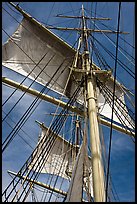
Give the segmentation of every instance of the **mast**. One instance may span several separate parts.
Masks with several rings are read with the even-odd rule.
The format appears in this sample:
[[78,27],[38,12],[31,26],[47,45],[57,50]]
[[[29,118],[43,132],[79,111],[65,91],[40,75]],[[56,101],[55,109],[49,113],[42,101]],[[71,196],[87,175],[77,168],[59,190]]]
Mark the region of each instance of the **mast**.
[[[88,36],[90,31],[94,33],[94,30],[88,29],[86,25],[86,20],[89,19],[84,14],[84,8],[82,5],[82,17],[81,15],[82,23],[82,27],[79,29],[81,34],[81,39],[83,44],[82,63],[82,69],[84,70],[78,70],[76,66],[76,62],[77,60],[75,60],[75,65],[72,67],[68,67],[75,71],[83,73],[85,78],[85,85],[84,90],[86,102],[85,105],[85,113],[88,114],[90,126],[90,140],[91,144],[92,160],[92,165],[93,183],[94,201],[97,202],[102,202],[106,200],[105,197],[104,175],[102,162],[101,151],[101,144],[99,134],[98,121],[99,123],[97,116],[96,98],[95,92],[96,88],[95,80],[94,82],[95,69],[90,61],[88,45]],[[29,89],[28,92],[34,95],[38,96],[44,100],[46,100],[55,104],[60,104],[60,101],[42,94]],[[20,85],[16,84],[16,87],[22,90],[27,90],[27,89],[24,85]],[[69,105],[69,109],[73,111],[81,111],[79,110],[78,110],[74,107]],[[79,160],[82,160],[81,165],[83,161],[84,150],[83,154],[79,155],[81,156]],[[78,133],[78,129],[79,125],[77,119],[76,126],[77,124],[76,133]],[[60,106],[64,107],[65,103],[63,102]],[[76,134],[76,141],[77,141],[78,137],[78,134]],[[4,79],[2,80],[6,82],[6,78],[2,78]],[[11,86],[12,82],[12,81],[8,82]],[[55,189],[57,193],[58,193],[58,189]],[[77,172],[81,172],[78,169]],[[65,193],[61,195],[66,195],[66,193]],[[76,142],[76,146],[78,143],[78,142]],[[72,30],[76,30],[78,29],[74,29]],[[86,138],[84,137],[84,139],[88,139]],[[75,199],[75,195],[74,193],[74,197]],[[75,54],[78,54],[78,50],[77,53]],[[81,114],[85,115],[84,113]],[[54,192],[54,189],[50,189],[53,190]],[[32,182],[32,180],[29,181]],[[60,28],[63,29],[65,28]],[[79,179],[74,179],[77,180]],[[77,55],[76,58],[77,59]]]
[[93,70],[90,71],[90,64],[88,46],[88,35],[86,26],[86,22],[84,14],[84,8],[82,4],[82,25],[83,27],[82,40],[84,48],[83,57],[82,56],[83,62],[83,70],[84,68],[87,72],[86,79],[86,90],[85,90],[87,93],[86,99],[88,108],[88,113],[90,129],[90,138],[92,157],[92,167],[93,183],[93,187],[94,201],[96,202],[100,202],[105,201],[105,197],[104,180],[104,175],[101,158],[101,152],[100,148],[101,144],[100,143],[99,130],[97,116],[96,102],[95,93],[95,85],[93,77]]

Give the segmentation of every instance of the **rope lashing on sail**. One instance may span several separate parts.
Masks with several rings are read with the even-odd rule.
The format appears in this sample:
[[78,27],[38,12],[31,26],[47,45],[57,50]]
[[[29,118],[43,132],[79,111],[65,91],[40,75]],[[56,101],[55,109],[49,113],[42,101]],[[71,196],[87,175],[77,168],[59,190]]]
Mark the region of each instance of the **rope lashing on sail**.
[[[59,173],[61,169],[64,164],[65,159],[67,156],[66,152],[63,157],[63,159],[59,169],[58,168],[59,171],[57,175],[56,173],[57,176],[54,182],[53,189],[56,185],[59,177]],[[52,180],[53,178],[54,180],[54,171],[50,180],[50,184],[49,185],[51,184]],[[51,197],[52,197],[53,191],[51,193],[48,201],[50,201]],[[61,180],[62,178],[62,182],[60,183],[62,184],[65,179],[65,178],[62,177]],[[60,186],[59,191],[61,189],[61,184]],[[43,199],[46,200],[46,199],[47,198]],[[54,170],[55,172],[55,167]]]
[[[64,154],[60,156],[62,157],[63,155],[64,158],[64,159],[60,161],[63,163],[59,165],[60,169],[59,169],[57,174],[56,170],[56,166],[58,165],[54,164],[54,171],[52,172],[52,176],[49,177],[50,182],[48,182],[49,184],[47,185],[51,185],[52,179],[54,179],[54,174],[60,176],[61,168],[63,165],[65,158],[68,153],[68,151],[64,152]],[[58,146],[59,144],[58,149],[56,152],[57,156],[59,151],[59,154],[61,149],[59,148],[61,148],[60,145],[61,145],[59,142]],[[59,190],[61,190],[61,186],[64,180],[64,178],[63,178],[59,178],[61,183],[60,186]],[[47,202],[46,198],[47,194],[46,193],[44,200],[42,201],[46,200]],[[70,144],[68,142],[67,145],[69,147],[68,145]],[[54,161],[56,162],[57,161],[58,164],[58,161],[57,160]],[[51,195],[49,199],[50,201],[50,199],[52,195]],[[54,184],[53,189],[55,186]],[[58,177],[55,178],[58,179]],[[51,194],[53,194],[52,191]],[[56,179],[56,181],[55,184],[57,181]],[[61,180],[62,179],[62,183]],[[51,154],[52,156],[52,153]],[[43,193],[44,195],[44,192]]]
[[114,79],[113,94],[112,110],[111,126],[110,131],[110,139],[109,143],[108,158],[107,174],[106,183],[106,201],[107,203],[108,193],[109,177],[110,162],[111,152],[112,136],[112,129],[113,117],[113,113],[115,101],[115,91],[116,87],[115,89],[116,84],[117,68],[117,63],[118,51],[119,35],[120,22],[121,6],[121,2],[119,2],[118,18],[117,28],[116,43],[116,53],[115,66]]
[[[132,110],[127,107],[120,98],[118,98],[115,94],[115,105],[121,113],[121,114],[125,119],[125,121],[128,121],[128,122],[134,130],[135,127],[133,123],[134,120],[135,122],[135,118],[132,116],[134,116]],[[105,97],[107,101],[107,103],[108,101],[111,107],[112,105],[111,101],[112,97],[112,93],[110,89],[106,86],[97,78],[97,83],[98,83],[100,88],[102,88],[101,93],[102,91],[102,93]],[[114,111],[117,116],[119,119],[120,120],[124,122],[122,124],[126,126],[126,122],[125,123],[119,114],[115,109],[114,107]],[[127,115],[131,116],[129,117],[131,118],[127,118]],[[132,115],[130,114],[131,112],[132,114]],[[130,120],[132,119],[133,121]],[[130,129],[128,126],[127,127]]]
[[[123,90],[122,86],[121,88],[125,94],[127,93]],[[124,106],[123,102],[121,100],[121,102],[123,105]],[[131,100],[132,106],[133,104]],[[128,96],[129,100],[131,99],[129,98]],[[129,108],[128,111],[130,111]]]
[[[135,105],[134,102],[131,100],[131,98],[127,92],[128,90],[126,92],[125,87],[123,89],[121,85],[121,89],[124,93],[126,95],[132,106],[135,107]],[[97,60],[98,60],[98,62],[100,64],[100,67],[101,67],[100,61],[98,60],[98,57]],[[106,69],[106,66],[104,65],[105,67],[104,67]],[[128,109],[128,111],[131,111]],[[96,56],[97,57],[97,56]],[[114,59],[114,58],[113,58]],[[130,92],[129,92],[130,93]]]

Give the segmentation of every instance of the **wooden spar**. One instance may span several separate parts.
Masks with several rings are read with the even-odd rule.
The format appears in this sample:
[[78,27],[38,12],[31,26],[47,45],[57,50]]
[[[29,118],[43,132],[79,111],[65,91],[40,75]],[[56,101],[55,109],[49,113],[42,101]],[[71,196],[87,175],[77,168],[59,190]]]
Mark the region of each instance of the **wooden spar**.
[[81,33],[84,50],[82,58],[82,68],[87,71],[85,82],[86,82],[86,86],[84,87],[86,92],[87,109],[89,120],[89,127],[90,142],[92,157],[92,170],[93,188],[93,192],[94,202],[105,202],[105,183],[103,166],[102,161],[101,147],[100,140],[98,123],[97,114],[96,104],[95,93],[94,94],[95,89],[95,85],[92,71],[89,75],[90,68],[90,64],[88,46],[88,35],[85,18],[83,4],[82,6],[82,24],[83,32]]
[[65,196],[68,194],[64,191],[60,190],[56,188],[54,188],[49,185],[42,183],[38,181],[33,180],[27,177],[27,178],[24,176],[22,176],[14,172],[10,171],[8,171],[8,173],[14,175],[14,176],[18,176],[19,178],[24,179],[27,181],[29,181],[29,182],[37,185],[50,190]]
[[[55,98],[45,94],[42,94],[38,91],[31,88],[28,88],[28,87],[24,85],[20,85],[20,84],[12,80],[5,77],[2,77],[2,82],[13,87],[17,88],[19,90],[23,91],[32,95],[32,96],[36,96],[45,101],[52,103],[56,105],[58,105],[63,108],[66,106],[66,103],[57,99],[55,99]],[[130,136],[135,136],[135,134],[132,130],[132,132],[113,123],[112,127],[116,130],[121,132]],[[76,113],[81,116],[84,116],[84,112],[80,110],[75,106],[68,106],[68,109],[71,111]],[[111,122],[108,121],[102,118],[99,118],[99,123],[101,123],[101,124],[109,127],[111,126]]]
[[[46,28],[51,29],[65,30],[76,31],[82,31],[82,28],[72,28],[68,27],[70,28],[66,27],[67,28],[63,27],[58,27],[50,26],[46,26]],[[117,33],[117,31],[105,30],[101,30],[89,29],[85,29],[88,33],[91,32],[104,33],[108,33],[113,34]],[[126,32],[119,31],[120,34],[128,34],[130,33]]]
[[[85,19],[98,20],[111,20],[111,18],[101,18],[89,17],[85,16]],[[69,18],[80,18],[81,20],[82,16],[72,16],[60,15],[56,15],[56,17]]]
[[[67,194],[66,192],[56,188],[51,187],[51,186],[38,181],[30,179],[31,178],[27,178],[24,176],[22,176],[12,171],[8,171],[8,173],[23,179],[25,179],[25,180],[30,182],[31,183],[35,184],[39,186],[47,189],[56,192],[54,193],[58,193],[64,196],[68,195]],[[82,202],[85,202],[84,198],[83,200],[82,198]]]

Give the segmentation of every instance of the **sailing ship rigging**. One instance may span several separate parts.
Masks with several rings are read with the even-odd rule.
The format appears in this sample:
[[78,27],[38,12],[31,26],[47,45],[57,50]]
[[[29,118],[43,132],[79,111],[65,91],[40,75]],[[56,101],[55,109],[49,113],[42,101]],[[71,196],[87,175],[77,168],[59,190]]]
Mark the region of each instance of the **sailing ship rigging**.
[[[25,202],[29,201],[36,202],[48,202],[52,201],[63,202],[104,202],[112,201],[117,198],[113,191],[111,177],[109,167],[112,137],[112,128],[116,131],[123,133],[127,137],[134,143],[135,139],[134,94],[124,84],[120,83],[116,77],[117,65],[132,77],[134,78],[134,71],[121,61],[118,57],[118,53],[122,51],[123,57],[129,58],[126,51],[123,55],[123,51],[119,45],[119,38],[129,33],[125,31],[121,31],[120,26],[120,19],[121,3],[119,3],[118,16],[118,24],[116,30],[109,29],[105,30],[100,28],[95,22],[100,22],[103,26],[105,21],[110,21],[112,18],[104,17],[97,17],[96,10],[94,15],[88,15],[88,10],[82,5],[78,15],[59,14],[55,17],[62,19],[68,19],[72,21],[78,20],[79,24],[74,27],[62,27],[46,24],[44,25],[21,8],[19,4],[8,3],[8,6],[23,17],[20,23],[3,6],[3,11],[17,22],[18,26],[11,36],[3,28],[3,32],[8,36],[8,41],[2,46],[2,64],[7,70],[11,70],[19,76],[16,82],[12,77],[2,77],[3,86],[8,86],[10,93],[3,102],[3,124],[8,124],[11,128],[10,132],[6,131],[2,144],[2,153],[5,154],[19,135],[26,142],[22,136],[24,130],[24,126],[30,122],[35,111],[40,107],[40,103],[43,102],[42,112],[49,109],[50,114],[46,114],[46,124],[39,120],[35,119],[37,125],[35,128],[28,126],[32,133],[29,137],[35,134],[33,130],[39,126],[40,131],[37,143],[26,160],[24,157],[24,164],[19,164],[19,170],[15,172],[9,170],[8,173],[12,178],[6,187],[4,187],[2,196],[3,202]],[[115,35],[116,37],[116,56],[95,37],[96,32],[99,35],[106,35],[107,39],[111,41],[110,35]],[[29,104],[25,111],[21,110],[22,114],[20,118],[15,122],[10,116],[23,98],[27,97],[25,103]],[[66,33],[70,32],[77,33],[77,39],[73,46],[70,45],[53,31]],[[110,133],[109,152],[106,157],[105,147],[102,129],[102,125],[110,128]],[[114,69],[109,65],[98,49],[98,45],[102,45],[101,49],[108,53],[114,61]],[[134,60],[130,58],[128,62],[134,66]],[[17,98],[13,104],[15,93]],[[14,122],[14,128],[10,125]],[[35,87],[37,83],[39,90]],[[7,122],[9,118],[11,124]],[[9,108],[6,109],[8,103]]]

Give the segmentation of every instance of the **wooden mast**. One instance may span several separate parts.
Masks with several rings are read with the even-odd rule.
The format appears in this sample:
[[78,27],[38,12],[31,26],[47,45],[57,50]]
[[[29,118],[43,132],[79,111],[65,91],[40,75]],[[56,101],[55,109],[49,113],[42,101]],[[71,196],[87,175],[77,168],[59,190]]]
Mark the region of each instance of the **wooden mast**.
[[82,4],[82,23],[83,25],[82,40],[84,48],[83,56],[83,60],[82,65],[83,63],[83,70],[84,68],[87,72],[86,79],[86,90],[87,94],[86,99],[88,108],[88,112],[90,128],[90,138],[92,157],[92,171],[93,183],[93,187],[94,201],[97,202],[101,202],[105,201],[105,197],[104,178],[104,174],[102,164],[101,154],[101,150],[100,147],[101,147],[99,134],[99,130],[97,117],[96,100],[94,91],[95,89],[94,87],[95,85],[93,77],[93,71],[92,69],[90,73],[90,63],[88,47],[88,35],[86,26],[86,22],[84,14],[84,9]]
[[82,58],[83,70],[86,70],[86,85],[85,90],[87,93],[86,99],[88,107],[88,112],[90,127],[90,140],[91,144],[92,160],[92,167],[93,181],[93,185],[94,201],[97,202],[101,202],[105,201],[105,194],[104,179],[104,175],[101,157],[101,151],[100,147],[101,147],[100,141],[98,124],[97,115],[96,105],[95,90],[95,85],[93,75],[93,71],[95,70],[90,70],[91,68],[89,56],[88,45],[88,40],[87,42],[88,36],[88,31],[92,29],[90,29],[88,30],[86,26],[86,18],[84,15],[84,9],[82,5],[82,22],[83,28],[81,29],[82,31],[82,40],[84,47],[84,51],[82,55]]

